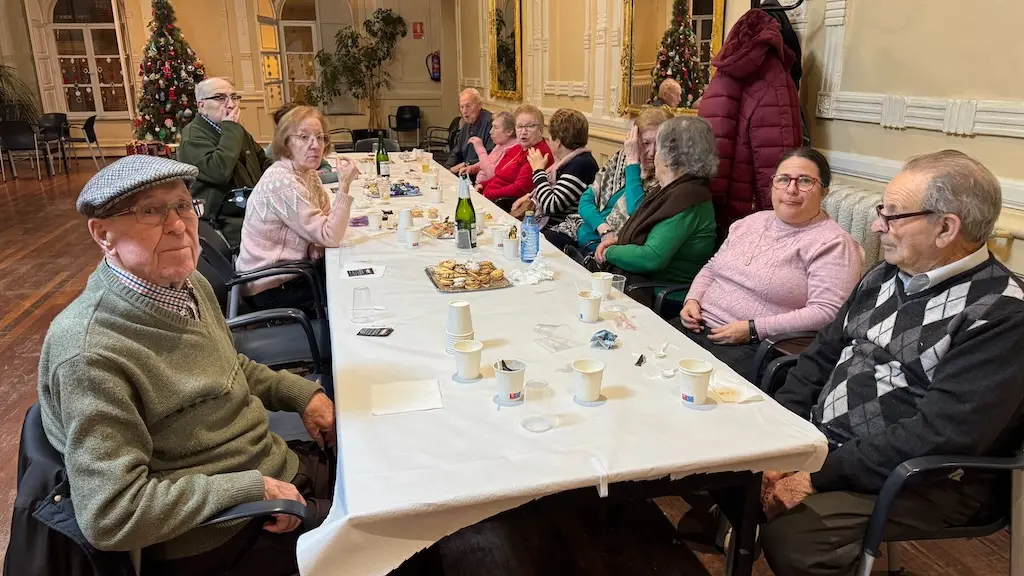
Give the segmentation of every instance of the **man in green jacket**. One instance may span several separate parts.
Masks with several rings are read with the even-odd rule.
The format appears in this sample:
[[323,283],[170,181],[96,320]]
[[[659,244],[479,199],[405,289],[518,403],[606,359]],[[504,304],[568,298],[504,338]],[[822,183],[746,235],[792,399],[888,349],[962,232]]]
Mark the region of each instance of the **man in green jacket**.
[[182,141],[178,151],[178,160],[196,166],[199,170],[198,178],[191,188],[192,197],[205,201],[208,218],[219,228],[231,246],[239,245],[244,210],[233,203],[225,201],[232,189],[255,186],[262,174],[273,162],[239,122],[241,110],[239,103],[241,97],[227,81],[221,78],[209,78],[196,85],[195,91],[199,116],[182,129]]
[[310,436],[322,445],[335,443],[334,405],[317,384],[287,372],[276,372],[237,353],[211,285],[195,270],[199,259],[198,220],[204,203],[191,199],[186,184],[196,179],[196,167],[160,157],[131,155],[101,170],[84,187],[75,206],[88,220],[89,231],[104,256],[82,294],[55,318],[47,333],[40,356],[38,391],[43,427],[51,444],[63,456],[77,523],[87,540],[99,550],[142,551],[142,574],[238,574],[291,575],[297,571],[295,549],[299,521],[288,516],[200,528],[202,522],[226,508],[252,501],[287,499],[303,502],[316,522],[322,521],[331,505],[331,482],[325,454],[310,443],[291,445],[269,430],[269,410],[299,412]]

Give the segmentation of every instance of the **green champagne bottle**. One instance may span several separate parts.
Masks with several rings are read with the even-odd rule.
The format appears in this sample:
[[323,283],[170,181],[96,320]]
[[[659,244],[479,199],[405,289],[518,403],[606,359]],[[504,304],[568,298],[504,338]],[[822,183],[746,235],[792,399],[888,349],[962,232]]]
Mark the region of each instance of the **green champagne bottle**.
[[383,135],[379,134],[377,143],[376,164],[378,177],[389,177],[390,173],[389,158]]
[[461,177],[459,188],[459,198],[455,214],[456,226],[456,247],[460,250],[472,250],[477,247],[476,230],[476,218],[475,211],[470,196],[470,187],[467,179]]

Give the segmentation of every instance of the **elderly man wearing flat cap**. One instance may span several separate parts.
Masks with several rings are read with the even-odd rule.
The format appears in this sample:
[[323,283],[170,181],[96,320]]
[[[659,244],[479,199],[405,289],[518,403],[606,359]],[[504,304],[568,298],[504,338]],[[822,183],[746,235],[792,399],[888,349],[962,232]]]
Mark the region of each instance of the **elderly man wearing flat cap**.
[[192,199],[186,186],[196,178],[197,168],[177,161],[133,154],[103,169],[87,183],[77,201],[77,210],[88,217],[88,229],[105,256],[90,277],[84,292],[52,321],[40,356],[38,392],[44,429],[51,444],[63,455],[78,523],[88,541],[100,550],[142,551],[144,574],[291,574],[297,571],[294,550],[299,522],[285,515],[271,521],[198,527],[207,518],[236,504],[267,499],[290,499],[306,503],[320,522],[330,509],[330,488],[326,459],[313,443],[291,447],[268,429],[268,409],[299,412],[308,431],[319,443],[334,444],[334,406],[318,385],[291,373],[274,371],[237,353],[212,288],[196,270],[200,250],[197,229],[204,202]]

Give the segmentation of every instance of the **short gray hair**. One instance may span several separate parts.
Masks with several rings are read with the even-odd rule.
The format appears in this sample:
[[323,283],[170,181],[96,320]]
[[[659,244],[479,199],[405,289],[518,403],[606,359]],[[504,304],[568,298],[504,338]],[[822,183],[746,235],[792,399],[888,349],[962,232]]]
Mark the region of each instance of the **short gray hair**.
[[708,121],[697,116],[681,116],[667,120],[661,124],[657,136],[657,154],[674,174],[686,174],[700,178],[710,179],[717,174],[719,163],[713,130]]
[[213,86],[219,82],[230,84],[226,79],[217,77],[212,77],[204,79],[195,86],[195,98],[197,102],[205,99],[209,97],[213,94],[214,90]]
[[465,89],[461,91],[459,95],[460,99],[464,96],[470,96],[472,101],[476,103],[482,103],[482,97],[478,90],[474,88],[470,87]]
[[515,135],[515,119],[511,112],[505,111],[503,110],[492,115],[492,124],[497,124],[502,127],[504,131]]
[[961,222],[961,235],[972,244],[983,244],[991,234],[1002,207],[1000,182],[996,176],[980,162],[957,150],[946,149],[938,152],[912,157],[905,163],[904,170],[926,174],[930,176],[922,201],[921,210],[930,210],[938,214],[956,214]]

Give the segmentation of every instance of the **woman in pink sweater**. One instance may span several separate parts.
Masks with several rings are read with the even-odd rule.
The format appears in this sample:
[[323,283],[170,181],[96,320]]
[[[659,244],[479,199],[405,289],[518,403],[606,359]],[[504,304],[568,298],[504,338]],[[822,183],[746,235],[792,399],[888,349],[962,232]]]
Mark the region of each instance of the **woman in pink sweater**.
[[759,339],[788,332],[819,330],[832,320],[860,278],[864,252],[850,234],[828,216],[820,206],[832,177],[827,160],[812,148],[801,148],[785,153],[772,180],[772,211],[757,212],[734,223],[724,244],[692,282],[679,318],[687,335],[742,375],[749,375]]
[[[340,187],[332,205],[317,173],[328,139],[325,118],[316,108],[300,105],[289,112],[280,120],[271,145],[272,154],[278,159],[262,176],[248,199],[242,232],[240,250],[234,266],[239,273],[273,265],[280,262],[322,257],[324,248],[339,247],[348,224],[352,199],[347,190],[359,172],[355,162],[339,157],[337,165]],[[256,281],[246,286],[246,293],[252,305],[259,308],[284,307],[308,308],[313,299],[312,289],[304,278],[273,277]]]

